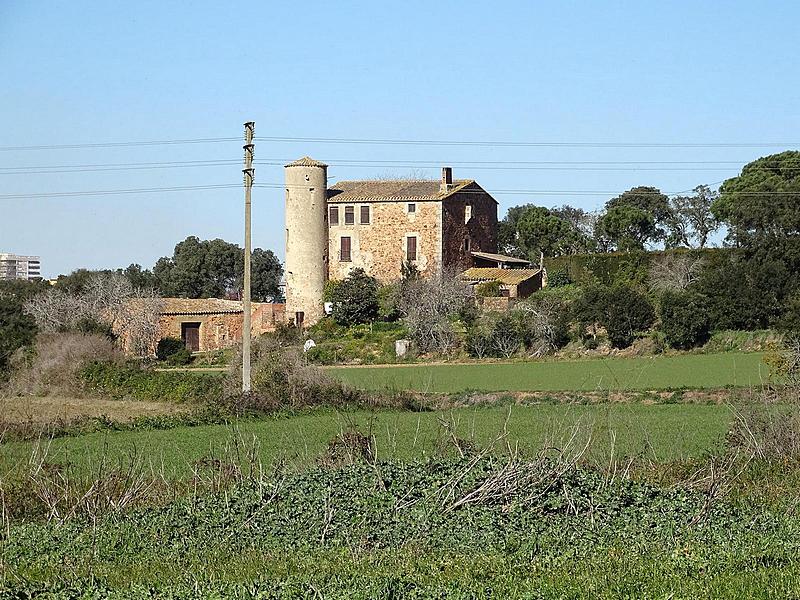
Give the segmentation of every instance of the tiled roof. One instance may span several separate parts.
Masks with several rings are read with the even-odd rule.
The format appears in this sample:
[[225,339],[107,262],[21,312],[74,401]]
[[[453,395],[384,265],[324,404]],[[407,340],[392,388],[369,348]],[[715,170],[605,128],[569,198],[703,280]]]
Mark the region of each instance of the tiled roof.
[[530,261],[526,260],[499,254],[481,252],[473,251],[470,255],[477,257],[502,263],[531,265]]
[[[240,301],[220,299],[215,298],[201,299],[171,298],[162,298],[163,306],[160,314],[170,315],[183,314],[210,314],[243,313],[243,303]],[[257,302],[252,304],[256,306]]]
[[284,166],[287,167],[320,167],[327,168],[328,165],[312,158],[308,156],[306,156],[299,159],[289,163]]
[[474,267],[467,270],[461,274],[462,280],[473,282],[496,281],[506,285],[517,285],[535,276],[539,275],[541,269],[512,269],[490,268],[482,268]]
[[440,200],[475,183],[474,180],[455,180],[446,192],[440,192],[440,181],[436,180],[360,180],[358,181],[341,181],[328,188],[328,199],[337,202],[358,202],[380,200],[396,200],[400,201],[411,200]]

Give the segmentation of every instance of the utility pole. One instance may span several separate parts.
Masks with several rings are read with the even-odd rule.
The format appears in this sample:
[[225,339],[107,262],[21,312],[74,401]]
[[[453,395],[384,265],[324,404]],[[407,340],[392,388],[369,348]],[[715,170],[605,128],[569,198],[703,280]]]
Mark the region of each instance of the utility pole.
[[244,267],[243,300],[243,352],[242,375],[242,393],[249,393],[251,389],[251,192],[254,179],[254,173],[253,160],[255,144],[253,143],[255,122],[245,122],[244,127],[245,133],[244,160],[245,218]]

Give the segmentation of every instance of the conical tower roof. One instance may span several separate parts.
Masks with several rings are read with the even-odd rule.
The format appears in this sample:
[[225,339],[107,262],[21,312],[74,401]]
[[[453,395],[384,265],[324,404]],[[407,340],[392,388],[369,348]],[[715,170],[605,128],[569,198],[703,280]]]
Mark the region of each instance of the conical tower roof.
[[308,156],[305,156],[284,166],[287,167],[316,167],[327,168],[328,165],[320,161],[318,161]]

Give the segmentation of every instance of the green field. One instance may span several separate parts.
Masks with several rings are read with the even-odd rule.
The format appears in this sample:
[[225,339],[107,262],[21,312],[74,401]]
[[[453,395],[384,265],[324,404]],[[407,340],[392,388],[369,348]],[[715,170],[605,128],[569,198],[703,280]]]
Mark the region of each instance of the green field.
[[[256,445],[259,460],[268,467],[278,459],[300,466],[312,464],[321,456],[330,440],[353,425],[363,432],[375,434],[379,458],[420,459],[436,455],[444,434],[440,420],[452,426],[458,437],[485,446],[506,430],[508,442],[524,451],[536,451],[544,445],[562,446],[577,426],[581,442],[592,437],[590,455],[604,461],[612,451],[618,456],[638,456],[658,460],[672,460],[695,457],[719,447],[731,420],[731,411],[727,406],[712,404],[675,404],[653,405],[628,404],[574,405],[542,404],[538,405],[465,408],[443,412],[416,413],[395,411],[334,413],[330,411],[257,421],[243,421],[235,425],[183,427],[167,430],[104,432],[55,439],[47,444],[48,462],[66,463],[94,469],[103,461],[110,466],[135,458],[170,478],[187,476],[196,461],[210,457],[232,456],[236,451],[234,440],[248,447]],[[27,441],[0,446],[0,469],[8,469],[27,461],[35,444]]]
[[767,380],[769,373],[760,353],[720,353],[628,358],[611,358],[562,361],[531,361],[527,362],[415,365],[375,367],[328,367],[325,371],[358,388],[375,390],[392,389],[414,390],[425,393],[452,393],[469,390],[494,391],[581,391],[607,390],[612,391],[674,389],[682,388],[759,387]]

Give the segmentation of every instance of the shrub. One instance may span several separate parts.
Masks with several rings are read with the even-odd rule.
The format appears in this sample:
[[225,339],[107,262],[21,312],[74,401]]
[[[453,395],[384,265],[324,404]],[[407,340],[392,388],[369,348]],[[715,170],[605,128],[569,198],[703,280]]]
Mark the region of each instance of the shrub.
[[478,284],[476,287],[475,292],[478,297],[501,297],[501,287],[500,282],[496,281],[488,281]]
[[415,277],[404,280],[401,289],[399,306],[410,337],[420,352],[437,352],[445,354],[452,352],[458,346],[458,339],[451,321],[454,317],[458,316],[468,299],[468,294],[465,283],[444,273],[438,276],[424,279]]
[[396,321],[401,317],[398,305],[400,289],[399,284],[390,284],[382,286],[378,289],[378,298],[379,308],[378,315],[382,321]]
[[548,274],[547,279],[547,286],[554,288],[562,287],[572,283],[567,270],[564,268],[559,268]]
[[632,287],[623,285],[616,285],[609,288],[593,286],[585,290],[581,297],[574,304],[573,313],[584,335],[587,327],[598,324],[605,328],[612,346],[616,348],[625,348],[631,345],[636,333],[649,329],[655,318],[653,307],[647,298]]
[[164,371],[156,371],[144,368],[137,364],[116,364],[95,362],[86,366],[80,371],[80,376],[86,388],[92,392],[118,399],[130,399],[147,401],[190,402],[200,403],[217,401],[222,397],[223,378],[214,373],[195,373]]
[[157,343],[156,356],[159,360],[163,361],[180,351],[186,349],[183,341],[179,338],[167,337],[168,338],[163,338]]
[[356,268],[343,280],[333,287],[330,300],[333,304],[332,315],[338,324],[348,326],[363,323],[368,323],[377,319],[379,314],[378,285],[377,280],[369,275],[361,268]]
[[184,366],[189,364],[193,361],[193,356],[191,352],[185,348],[183,348],[172,354],[167,357],[166,361],[169,365],[176,366]]
[[[114,333],[112,325],[99,320],[93,317],[85,316],[77,320],[74,326],[74,331],[86,334],[94,334],[106,337],[112,341],[116,341],[118,336]],[[70,331],[70,328],[65,328],[60,331],[65,332]]]
[[650,329],[655,319],[655,314],[652,306],[646,296],[627,286],[614,286],[609,291],[605,317],[603,324],[607,331],[609,340],[614,348],[627,348],[633,341],[635,333]]
[[361,399],[361,393],[328,376],[317,367],[306,364],[299,349],[283,347],[272,338],[262,336],[253,342],[251,360],[252,367],[251,380],[251,394],[241,395],[241,354],[233,362],[225,383],[224,401],[229,409],[237,413],[253,410],[268,412],[284,408],[298,409],[313,406],[340,406],[358,404]]
[[687,349],[703,345],[707,342],[710,336],[710,321],[706,298],[698,293],[690,292],[667,292],[661,298],[659,310],[659,315],[661,322],[660,328],[667,342],[672,348]]
[[111,340],[104,336],[96,334],[70,333],[59,333],[55,334],[40,334],[37,338],[32,356],[28,363],[20,367],[13,375],[9,389],[16,394],[44,395],[51,394],[78,395],[84,392],[84,382],[80,375],[82,369],[88,364],[96,362],[116,363],[122,361],[122,357]]

